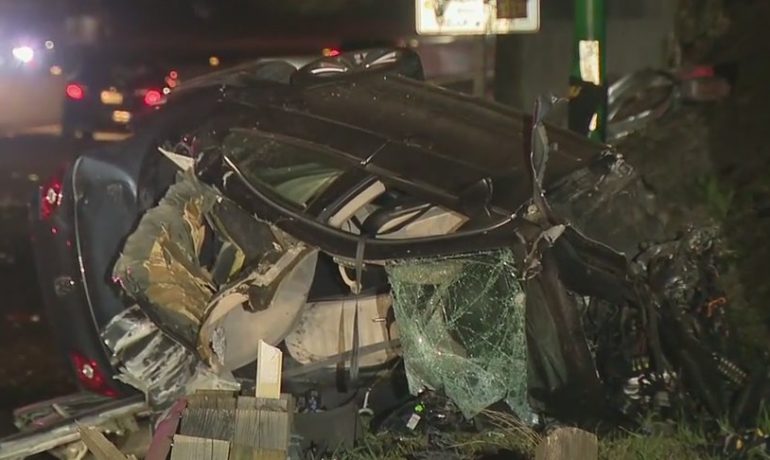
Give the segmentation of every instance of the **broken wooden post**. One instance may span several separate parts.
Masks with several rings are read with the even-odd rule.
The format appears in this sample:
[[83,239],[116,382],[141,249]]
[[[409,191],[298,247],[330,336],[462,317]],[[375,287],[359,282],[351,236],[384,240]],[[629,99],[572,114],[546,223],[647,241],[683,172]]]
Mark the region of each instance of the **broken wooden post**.
[[282,355],[280,350],[260,341],[258,352],[256,392],[254,396],[239,396],[233,392],[214,390],[201,390],[188,397],[187,406],[182,415],[180,432],[174,436],[174,444],[171,459],[230,460],[285,460],[288,455],[294,408],[292,396],[280,393],[281,383]]
[[282,360],[282,354],[281,350],[266,343],[260,339],[258,346],[256,377],[256,387],[255,396],[258,398],[265,398],[276,399],[280,398],[281,384]]
[[79,430],[82,440],[88,449],[93,455],[96,460],[135,460],[135,457],[124,455],[113,443],[109,441],[103,433],[95,428],[80,425]]
[[594,460],[598,459],[598,441],[596,435],[573,427],[562,427],[555,430],[548,435],[536,448],[535,455],[535,460]]
[[227,460],[230,453],[230,443],[227,441],[196,437],[192,437],[178,434],[174,436],[174,446],[171,455],[171,460]]

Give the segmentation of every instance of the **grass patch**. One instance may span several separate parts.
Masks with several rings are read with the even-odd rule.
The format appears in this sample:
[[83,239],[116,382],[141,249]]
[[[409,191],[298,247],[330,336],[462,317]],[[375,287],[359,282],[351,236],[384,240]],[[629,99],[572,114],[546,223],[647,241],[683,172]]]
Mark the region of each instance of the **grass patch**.
[[[453,432],[430,435],[420,432],[408,437],[388,433],[376,434],[368,432],[353,450],[337,450],[332,457],[336,460],[387,460],[444,459],[448,460],[485,458],[486,455],[509,459],[533,459],[536,446],[542,441],[543,436],[510,415],[486,410],[480,417],[483,421],[479,432]],[[712,423],[706,426],[697,421],[656,421],[651,417],[643,422],[639,431],[621,430],[602,436],[599,441],[599,460],[630,460],[716,460],[726,458],[753,460],[770,460],[763,446],[751,447],[745,443],[740,456],[736,452],[732,455],[722,452],[725,440],[737,434],[725,423]],[[770,433],[770,411],[763,410],[757,423],[760,433]]]
[[683,459],[681,460],[700,459],[705,460],[714,458],[705,453],[709,443],[702,429],[686,423],[679,423],[675,425],[667,425],[656,430],[652,433],[623,432],[603,438],[600,443],[600,459],[614,460],[619,459],[654,460]]
[[339,460],[405,460],[423,456],[429,453],[448,459],[473,459],[484,455],[505,452],[511,455],[511,459],[521,458],[522,459],[533,458],[535,448],[542,438],[539,434],[511,414],[489,410],[485,410],[479,416],[480,422],[485,426],[477,432],[458,432],[431,434],[419,433],[409,436],[400,436],[389,433],[374,434],[368,430],[356,448],[349,450],[338,450],[332,457]]

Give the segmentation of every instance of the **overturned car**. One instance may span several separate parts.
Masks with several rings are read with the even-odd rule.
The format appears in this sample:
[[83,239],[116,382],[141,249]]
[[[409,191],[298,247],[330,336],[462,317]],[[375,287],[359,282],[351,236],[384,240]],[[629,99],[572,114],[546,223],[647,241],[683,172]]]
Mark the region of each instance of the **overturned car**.
[[[108,151],[84,155],[66,174],[36,224],[41,271],[49,302],[81,310],[67,320],[80,322],[87,345],[73,351],[73,362],[85,387],[111,394],[143,391],[151,408],[160,410],[197,389],[236,389],[253,384],[259,341],[282,347],[284,391],[301,395],[310,388],[322,391],[325,401],[346,401],[345,395],[369,392],[384,376],[403,376],[411,394],[442,392],[466,419],[501,401],[522,420],[555,420],[592,426],[604,421],[623,422],[649,411],[685,406],[739,422],[751,417],[762,395],[766,369],[749,371],[736,364],[726,343],[723,293],[715,286],[717,235],[696,228],[669,242],[649,244],[665,237],[654,195],[620,154],[544,122],[553,100],[541,100],[533,117],[420,82],[419,60],[403,50],[375,50],[322,60],[298,70],[274,63],[241,68],[182,90],[133,139]],[[393,409],[386,401],[378,410]]]

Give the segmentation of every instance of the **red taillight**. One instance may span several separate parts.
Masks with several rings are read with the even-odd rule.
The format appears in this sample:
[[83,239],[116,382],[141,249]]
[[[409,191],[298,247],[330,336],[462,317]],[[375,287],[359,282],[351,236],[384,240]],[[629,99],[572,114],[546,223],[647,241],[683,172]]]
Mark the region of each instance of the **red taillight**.
[[144,99],[144,103],[149,106],[154,106],[162,103],[163,97],[162,93],[157,90],[148,90],[145,94]]
[[67,84],[65,91],[67,96],[71,99],[76,100],[80,100],[84,98],[85,92],[84,88],[80,85],[75,83]]
[[71,352],[70,358],[76,370],[78,381],[87,389],[109,397],[117,396],[117,392],[108,386],[106,378],[96,361],[92,360],[77,352]]
[[55,175],[47,180],[40,188],[40,215],[41,219],[49,219],[52,215],[61,204],[62,200],[62,179],[61,175]]
[[339,49],[333,48],[324,48],[322,51],[322,55],[326,57],[334,57],[338,56],[342,53]]

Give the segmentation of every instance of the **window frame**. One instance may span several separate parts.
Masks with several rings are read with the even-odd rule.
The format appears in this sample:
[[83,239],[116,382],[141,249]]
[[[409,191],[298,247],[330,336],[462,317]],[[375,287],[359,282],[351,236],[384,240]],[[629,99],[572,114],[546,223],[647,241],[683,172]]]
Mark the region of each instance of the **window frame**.
[[[358,244],[364,244],[365,248],[364,260],[370,263],[383,263],[389,260],[435,256],[450,253],[457,253],[506,247],[518,244],[516,229],[521,224],[520,219],[512,215],[479,228],[458,231],[447,235],[399,239],[384,239],[364,237],[335,228],[295,207],[287,206],[286,200],[276,199],[275,194],[255,186],[248,181],[227,155],[223,156],[227,169],[235,175],[236,180],[231,180],[223,185],[225,193],[246,209],[267,220],[294,237],[316,247],[329,254],[346,259],[355,260]],[[334,208],[340,209],[348,201],[336,201]],[[354,194],[348,198],[355,198]]]

